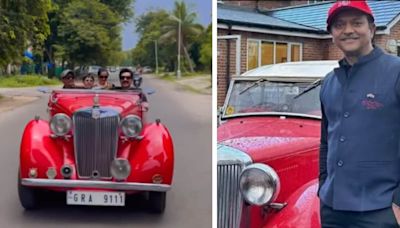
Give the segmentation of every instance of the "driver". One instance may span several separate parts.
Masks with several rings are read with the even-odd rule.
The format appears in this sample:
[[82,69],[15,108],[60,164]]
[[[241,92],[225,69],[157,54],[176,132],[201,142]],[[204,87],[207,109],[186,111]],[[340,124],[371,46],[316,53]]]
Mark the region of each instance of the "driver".
[[127,90],[131,88],[132,88],[133,77],[133,73],[130,69],[126,68],[124,68],[120,70],[119,77],[120,82],[122,91],[123,90]]

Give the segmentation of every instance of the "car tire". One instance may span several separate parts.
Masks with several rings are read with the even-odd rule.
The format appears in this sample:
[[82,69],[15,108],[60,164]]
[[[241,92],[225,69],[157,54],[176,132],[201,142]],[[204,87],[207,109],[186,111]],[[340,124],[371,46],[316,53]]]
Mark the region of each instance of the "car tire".
[[18,176],[18,193],[20,202],[22,206],[23,207],[27,210],[32,210],[37,208],[38,206],[38,195],[35,189],[30,188],[21,184],[21,178],[19,173]]
[[149,210],[151,213],[160,214],[164,212],[165,211],[166,203],[166,192],[149,192]]

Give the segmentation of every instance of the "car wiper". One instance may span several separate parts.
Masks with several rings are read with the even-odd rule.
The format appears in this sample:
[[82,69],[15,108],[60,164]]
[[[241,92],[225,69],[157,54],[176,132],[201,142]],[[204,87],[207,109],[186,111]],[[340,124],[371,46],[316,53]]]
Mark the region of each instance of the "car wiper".
[[262,78],[258,80],[253,83],[245,88],[241,91],[239,92],[239,96],[240,95],[252,88],[256,86],[258,87],[259,86],[261,82],[268,81],[267,79],[263,78]]
[[314,82],[308,87],[300,93],[297,95],[292,98],[295,99],[296,99],[303,95],[312,90],[320,85],[321,85],[322,81],[322,79],[319,79]]

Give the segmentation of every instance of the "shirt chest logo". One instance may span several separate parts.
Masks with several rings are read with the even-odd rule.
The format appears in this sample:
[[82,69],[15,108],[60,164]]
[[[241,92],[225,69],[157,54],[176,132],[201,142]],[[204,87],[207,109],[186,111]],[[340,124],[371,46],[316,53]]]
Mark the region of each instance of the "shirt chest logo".
[[384,107],[384,105],[376,99],[376,95],[372,93],[367,93],[369,94],[366,94],[365,98],[362,99],[361,104],[362,106],[368,110],[373,110],[380,109]]

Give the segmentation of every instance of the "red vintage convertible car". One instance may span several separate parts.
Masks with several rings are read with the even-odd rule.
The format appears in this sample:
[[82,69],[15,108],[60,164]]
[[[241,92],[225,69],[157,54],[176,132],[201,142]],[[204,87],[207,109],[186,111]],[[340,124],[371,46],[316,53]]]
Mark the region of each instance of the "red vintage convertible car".
[[166,202],[166,192],[170,190],[173,177],[174,156],[172,139],[166,127],[158,120],[151,122],[146,119],[148,104],[141,89],[127,91],[68,89],[53,91],[49,97],[48,110],[50,115],[50,119],[41,119],[37,117],[27,124],[22,137],[20,152],[20,167],[18,181],[19,200],[25,209],[33,209],[37,207],[41,200],[39,192],[44,191],[66,192],[66,204],[75,205],[124,206],[127,198],[136,193],[147,193],[149,210],[159,213],[163,213]]
[[218,228],[250,227],[281,228],[315,228],[320,227],[319,213],[319,201],[317,197],[318,181],[318,157],[321,115],[319,98],[320,84],[323,77],[337,65],[337,61],[318,61],[316,62],[295,62],[264,66],[248,72],[232,79],[230,85],[226,100],[219,117],[217,158],[218,157],[217,181],[218,185]]

